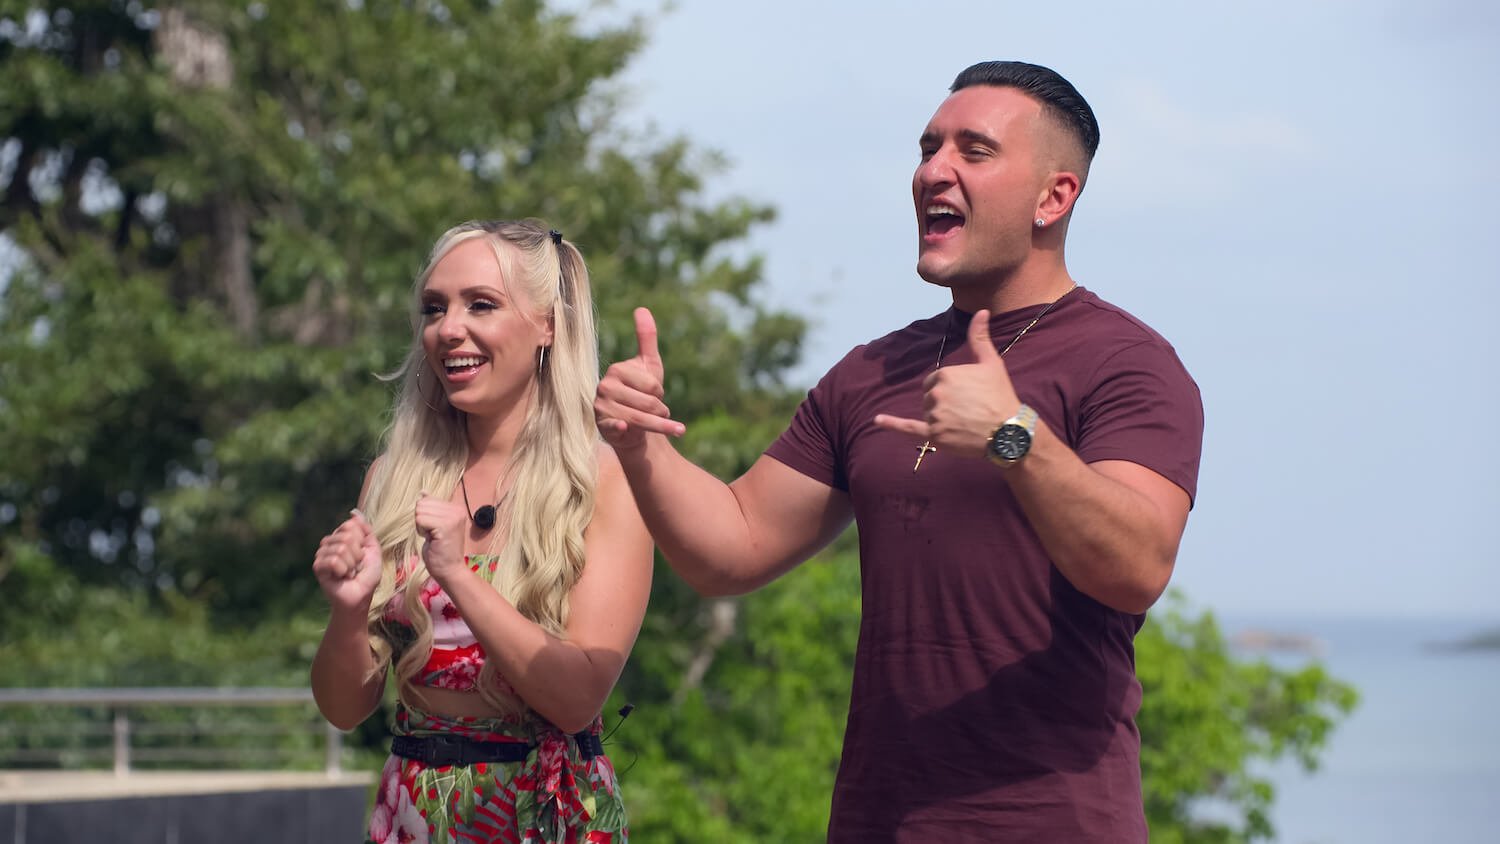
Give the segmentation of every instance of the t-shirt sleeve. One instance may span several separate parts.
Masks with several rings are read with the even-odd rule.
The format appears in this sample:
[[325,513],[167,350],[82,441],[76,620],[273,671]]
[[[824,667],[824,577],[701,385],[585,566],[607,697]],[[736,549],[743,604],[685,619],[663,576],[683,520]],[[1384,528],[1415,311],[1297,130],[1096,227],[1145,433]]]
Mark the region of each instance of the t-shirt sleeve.
[[799,406],[788,428],[766,449],[765,454],[814,480],[843,491],[848,491],[848,483],[836,443],[837,422],[833,415],[837,366],[824,376]]
[[1177,484],[1195,501],[1204,424],[1203,409],[1199,389],[1170,346],[1161,341],[1149,340],[1132,344],[1111,355],[1099,368],[1081,408],[1079,438],[1075,451],[1085,463],[1107,460],[1124,460],[1144,466]]

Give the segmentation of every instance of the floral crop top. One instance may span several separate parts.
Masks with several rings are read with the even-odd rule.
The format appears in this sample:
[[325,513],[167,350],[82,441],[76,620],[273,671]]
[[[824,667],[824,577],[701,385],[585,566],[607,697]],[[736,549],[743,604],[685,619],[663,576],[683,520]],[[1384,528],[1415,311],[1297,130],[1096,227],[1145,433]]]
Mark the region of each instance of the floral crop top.
[[[451,599],[435,580],[428,579],[419,598],[432,619],[433,645],[426,662],[412,680],[416,685],[465,692],[478,691],[480,671],[486,660],[485,651],[461,616]],[[399,660],[414,640],[411,620],[403,610],[404,591],[398,587],[384,614],[385,627],[395,649],[393,660]],[[493,555],[475,555],[466,558],[471,568],[487,582],[492,582],[499,561]],[[494,688],[503,695],[514,696],[514,691],[497,672],[494,676]],[[398,584],[405,579],[404,572],[398,578]]]

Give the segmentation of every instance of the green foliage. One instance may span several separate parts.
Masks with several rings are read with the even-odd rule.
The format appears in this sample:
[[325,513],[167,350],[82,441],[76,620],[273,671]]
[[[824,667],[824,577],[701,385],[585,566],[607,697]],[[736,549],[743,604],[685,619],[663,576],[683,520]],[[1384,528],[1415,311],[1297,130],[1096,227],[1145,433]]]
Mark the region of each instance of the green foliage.
[[696,447],[721,468],[748,465],[747,443],[790,406],[779,379],[799,350],[803,321],[757,305],[760,261],[731,258],[726,248],[771,212],[744,200],[704,201],[702,177],[719,163],[681,140],[632,137],[617,125],[610,82],[641,43],[638,27],[591,28],[538,2],[313,4],[273,0],[256,3],[0,3],[0,138],[5,138],[0,225],[26,258],[0,289],[0,437],[9,452],[0,470],[0,538],[24,541],[85,582],[178,592],[239,620],[315,607],[321,599],[305,568],[318,539],[350,506],[384,425],[390,392],[372,374],[394,368],[409,342],[410,281],[438,233],[465,218],[543,216],[581,246],[594,276],[606,361],[633,353],[632,307],[654,307],[678,418],[715,420]]
[[1263,661],[1235,660],[1211,613],[1188,616],[1181,597],[1174,594],[1152,611],[1136,640],[1137,672],[1145,693],[1138,721],[1143,743],[1141,760],[1146,808],[1154,842],[1246,842],[1274,837],[1268,814],[1275,795],[1271,783],[1260,773],[1268,763],[1290,756],[1309,771],[1316,767],[1318,754],[1338,720],[1352,712],[1358,697],[1353,688],[1329,676],[1320,665],[1310,664],[1297,669],[1280,668]]
[[[748,842],[821,840],[827,829],[829,801],[840,750],[859,623],[859,573],[856,555],[846,552],[821,556],[745,599],[726,599],[692,611],[692,602],[681,601],[678,612],[653,604],[644,635],[658,646],[637,650],[618,693],[640,705],[618,732],[617,766],[631,768],[624,778],[633,830],[644,840]],[[684,589],[675,579],[667,589]]]
[[[17,548],[7,586],[41,600],[24,615],[9,613],[0,620],[0,687],[64,688],[269,686],[302,687],[321,624],[314,616],[275,620],[247,630],[217,628],[205,606],[169,592],[152,599],[138,592],[81,584],[32,549]],[[156,704],[123,707],[131,722],[132,767],[267,767],[315,770],[324,763],[324,730],[311,703],[273,706],[195,706]],[[110,725],[116,709],[105,705],[34,705],[0,707],[0,767],[109,767],[112,760]]]

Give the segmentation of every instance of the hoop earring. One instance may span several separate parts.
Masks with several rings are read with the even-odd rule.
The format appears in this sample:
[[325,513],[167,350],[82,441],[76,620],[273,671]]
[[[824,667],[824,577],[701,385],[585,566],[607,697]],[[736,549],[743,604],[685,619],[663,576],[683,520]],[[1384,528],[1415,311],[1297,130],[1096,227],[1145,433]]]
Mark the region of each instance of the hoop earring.
[[537,372],[539,376],[541,375],[545,365],[546,353],[547,346],[543,345],[538,347],[538,359]]
[[433,406],[426,398],[422,385],[421,374],[422,374],[421,365],[419,365],[419,369],[416,372],[416,386],[418,394],[424,404],[433,412],[441,415],[444,411],[439,408]]

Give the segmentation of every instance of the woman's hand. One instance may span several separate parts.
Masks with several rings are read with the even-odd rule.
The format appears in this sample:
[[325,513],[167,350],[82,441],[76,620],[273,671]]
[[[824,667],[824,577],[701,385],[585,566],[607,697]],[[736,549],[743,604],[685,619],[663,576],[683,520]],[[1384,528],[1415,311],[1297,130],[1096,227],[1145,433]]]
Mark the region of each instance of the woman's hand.
[[380,582],[382,560],[380,547],[369,524],[358,510],[351,512],[351,516],[321,540],[313,565],[313,571],[331,606],[336,610],[367,611],[374,592]]
[[421,553],[423,561],[430,575],[442,585],[446,586],[445,579],[453,573],[466,568],[463,550],[465,534],[469,524],[469,515],[463,506],[434,497],[424,493],[418,498],[415,508],[415,525],[420,535],[426,540]]

